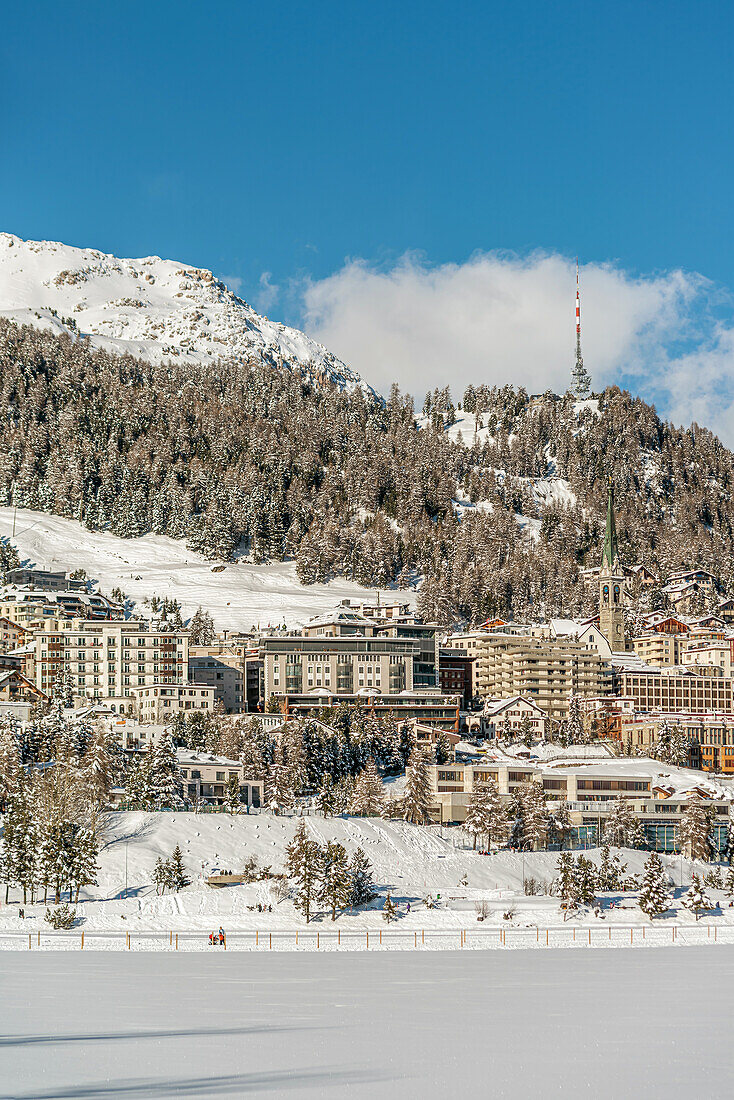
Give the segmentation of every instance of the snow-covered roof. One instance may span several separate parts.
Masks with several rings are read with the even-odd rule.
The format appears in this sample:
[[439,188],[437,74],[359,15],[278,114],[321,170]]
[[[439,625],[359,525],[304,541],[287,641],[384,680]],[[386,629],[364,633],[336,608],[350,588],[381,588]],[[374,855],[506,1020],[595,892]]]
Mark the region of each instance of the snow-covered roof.
[[177,747],[176,752],[178,758],[179,764],[202,764],[219,765],[231,767],[235,767],[239,766],[239,761],[205,752],[193,751],[183,747]]
[[376,627],[377,625],[374,620],[366,616],[357,610],[338,605],[330,611],[308,620],[306,628],[334,625],[364,627]]

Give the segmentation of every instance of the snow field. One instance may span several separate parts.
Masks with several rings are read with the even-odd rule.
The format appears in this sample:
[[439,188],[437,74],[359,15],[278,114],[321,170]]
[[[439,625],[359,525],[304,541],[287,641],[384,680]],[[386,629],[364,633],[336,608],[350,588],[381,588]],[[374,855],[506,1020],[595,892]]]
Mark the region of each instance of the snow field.
[[[440,949],[466,947],[544,947],[545,930],[549,930],[547,946],[587,946],[590,928],[593,946],[628,946],[633,927],[632,945],[734,942],[734,913],[722,891],[708,891],[721,908],[698,921],[681,904],[694,865],[673,857],[662,857],[667,871],[676,886],[668,914],[650,925],[632,894],[602,895],[602,917],[585,908],[564,920],[557,897],[523,895],[523,879],[534,878],[539,885],[556,878],[557,852],[499,853],[488,857],[464,847],[465,837],[458,829],[444,830],[376,819],[213,814],[118,812],[107,815],[107,831],[100,854],[98,884],[83,891],[76,911],[80,922],[67,938],[54,939],[42,904],[25,905],[25,918],[18,916],[20,893],[13,890],[10,904],[0,906],[0,948],[28,950],[29,933],[32,949],[52,947],[78,949],[83,929],[86,949],[127,950],[126,933],[132,936],[131,949],[168,950],[170,934],[180,933],[179,950],[208,949],[208,933],[222,925],[228,933],[232,950],[252,950],[263,947],[260,937],[273,935],[273,950],[311,949],[318,932],[320,949],[358,949],[379,947],[380,932],[384,947]],[[239,871],[250,856],[277,875],[285,869],[285,849],[301,821],[321,845],[332,839],[343,844],[349,856],[360,846],[371,861],[379,896],[368,909],[340,913],[335,923],[319,908],[308,926],[288,898],[280,900],[272,879],[214,890],[204,881],[214,869]],[[192,884],[181,892],[157,896],[151,879],[157,857],[168,858],[178,843]],[[647,853],[626,849],[621,855],[630,873],[640,874]],[[388,891],[398,907],[398,920],[387,926],[381,909]],[[427,908],[424,899],[441,894],[440,907]],[[486,919],[478,922],[476,905],[486,905]],[[598,862],[599,852],[585,853]],[[673,924],[681,929],[673,941]]]
[[[375,600],[375,591],[345,580],[307,586],[300,585],[293,562],[278,562],[259,566],[242,560],[221,566],[186,548],[185,542],[151,534],[127,540],[105,532],[88,531],[80,522],[30,510],[0,507],[0,537],[11,537],[15,525],[14,543],[22,559],[43,568],[72,570],[83,568],[107,596],[117,586],[138,603],[136,614],[147,614],[141,600],[152,595],[179,599],[185,619],[193,615],[199,606],[210,611],[218,629],[248,631],[253,625],[296,626],[346,598]],[[390,596],[414,605],[414,591],[390,591]]]
[[715,1100],[730,1096],[734,1056],[729,1038],[734,947],[717,951],[581,952],[408,954],[196,955],[11,954],[3,958],[1,1007],[2,1095],[19,1100],[110,1100],[133,1098],[272,1096],[276,1097],[419,1098],[475,1096],[612,1100],[627,1096],[658,1100],[699,1097]]

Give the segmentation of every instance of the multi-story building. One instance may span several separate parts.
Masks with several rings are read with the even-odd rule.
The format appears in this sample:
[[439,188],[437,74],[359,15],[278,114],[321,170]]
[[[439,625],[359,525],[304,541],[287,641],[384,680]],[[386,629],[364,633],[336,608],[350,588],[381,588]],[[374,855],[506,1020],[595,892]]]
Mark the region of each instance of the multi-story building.
[[215,688],[209,685],[190,682],[180,684],[166,683],[152,683],[142,687],[131,688],[135,704],[135,711],[141,722],[159,723],[166,724],[179,713],[203,711],[209,713],[213,713],[215,698]]
[[[433,793],[433,818],[443,823],[462,823],[465,819],[474,786],[494,779],[502,799],[507,800],[522,784],[532,781],[541,783],[549,802],[566,803],[571,823],[571,836],[564,841],[572,847],[594,847],[599,845],[606,820],[618,799],[627,799],[633,812],[640,820],[646,835],[646,846],[657,851],[676,852],[680,850],[680,823],[691,795],[709,797],[709,792],[695,786],[681,794],[656,786],[650,774],[614,770],[613,766],[555,766],[542,769],[508,762],[489,761],[479,764],[464,765],[460,764],[432,765],[429,769]],[[710,804],[717,820],[713,830],[715,845],[721,853],[727,849],[729,802],[711,798]],[[562,839],[549,837],[551,846],[559,847]]]
[[303,696],[321,689],[323,695],[354,696],[361,692],[394,694],[414,689],[413,671],[416,647],[413,641],[360,635],[350,636],[316,636],[284,635],[261,638],[259,653],[263,662],[263,697],[266,702],[272,697]]
[[531,700],[518,696],[505,699],[487,702],[482,713],[479,728],[487,737],[494,738],[506,731],[517,736],[522,730],[524,725],[529,728],[534,738],[538,740],[544,738],[549,731],[550,722],[547,714]]
[[31,631],[17,623],[5,617],[0,617],[0,653],[6,653],[25,643],[31,636]]
[[244,675],[244,661],[242,657],[233,652],[224,651],[218,647],[190,646],[189,652],[188,671],[189,679],[200,684],[208,684],[215,689],[215,703],[220,704],[226,713],[242,713],[245,708]]
[[20,567],[6,572],[6,583],[10,585],[27,586],[48,592],[57,591],[86,590],[86,580],[73,580],[63,571],[52,571],[35,568]]
[[0,616],[34,631],[44,622],[64,617],[73,617],[111,621],[124,619],[124,607],[98,593],[73,590],[54,591],[9,585],[0,590]]
[[722,675],[721,669],[714,666],[702,667],[698,675],[685,668],[641,668],[621,669],[618,673],[618,694],[631,698],[635,711],[682,713],[712,711],[729,713],[732,709],[732,679]]
[[185,798],[196,806],[204,802],[211,805],[223,805],[226,801],[228,782],[236,776],[238,782],[241,803],[249,807],[259,807],[264,804],[265,788],[264,779],[242,779],[243,767],[238,761],[201,752],[194,752],[181,748],[176,751],[184,783]]
[[644,662],[651,665],[668,667],[681,665],[686,648],[686,634],[670,634],[659,632],[651,632],[632,638],[632,644],[635,654]]
[[57,675],[63,670],[69,673],[77,695],[105,703],[119,713],[135,713],[135,689],[152,685],[185,683],[188,678],[188,632],[155,631],[144,620],[130,620],[123,622],[103,622],[75,619],[46,622],[35,636],[36,684],[42,691],[50,693]]
[[492,633],[478,639],[476,668],[480,696],[495,700],[520,696],[530,699],[554,721],[567,716],[571,695],[594,696],[608,693],[612,686],[612,667],[596,651],[578,642],[545,640],[537,637]]
[[322,711],[342,704],[363,706],[378,718],[391,716],[397,722],[415,718],[420,723],[451,731],[458,732],[460,719],[460,696],[445,696],[435,691],[403,691],[398,694],[371,693],[368,688],[357,694],[330,693],[325,689],[318,689],[309,694],[272,696],[279,706],[284,717],[307,716],[317,717]]
[[470,707],[474,697],[473,686],[473,667],[476,659],[458,647],[442,646],[440,650],[439,678],[441,691],[446,694],[460,694],[462,698],[462,705],[466,710]]

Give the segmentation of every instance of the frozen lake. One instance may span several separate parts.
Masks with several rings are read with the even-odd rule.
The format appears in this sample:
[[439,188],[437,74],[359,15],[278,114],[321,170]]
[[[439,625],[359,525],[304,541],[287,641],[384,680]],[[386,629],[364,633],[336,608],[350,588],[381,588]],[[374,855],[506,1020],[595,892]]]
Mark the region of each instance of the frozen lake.
[[19,1100],[269,1096],[320,1097],[565,1097],[717,1098],[730,1096],[733,1061],[729,1024],[734,996],[734,946],[646,951],[443,952],[439,954],[226,954],[206,955],[6,952],[1,958],[0,997],[1,1028],[0,1097]]

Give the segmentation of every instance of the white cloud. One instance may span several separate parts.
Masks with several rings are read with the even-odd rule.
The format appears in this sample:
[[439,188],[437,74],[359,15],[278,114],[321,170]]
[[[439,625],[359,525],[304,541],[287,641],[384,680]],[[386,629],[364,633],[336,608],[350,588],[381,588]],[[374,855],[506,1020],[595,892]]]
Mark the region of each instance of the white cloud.
[[[308,283],[303,291],[305,330],[360,372],[374,386],[386,393],[394,380],[421,399],[427,389],[448,384],[458,399],[467,383],[516,384],[538,393],[549,387],[562,393],[568,386],[575,355],[575,271],[573,261],[559,255],[538,252],[526,257],[494,253],[477,254],[465,263],[431,266],[415,255],[406,255],[387,271],[360,260],[350,262],[332,276]],[[637,278],[613,264],[587,264],[581,269],[583,352],[595,389],[616,382],[657,401],[662,412],[680,422],[706,422],[734,443],[734,429],[727,422],[734,400],[734,332],[731,326],[712,319],[715,298],[720,305],[721,293],[701,276],[678,270]]]
[[241,277],[234,275],[221,275],[221,280],[233,293],[238,294],[243,284],[243,280]]
[[270,271],[265,271],[260,275],[259,282],[259,289],[255,297],[255,305],[258,312],[265,314],[270,310],[279,297],[280,293],[280,286],[271,282],[272,274]]

